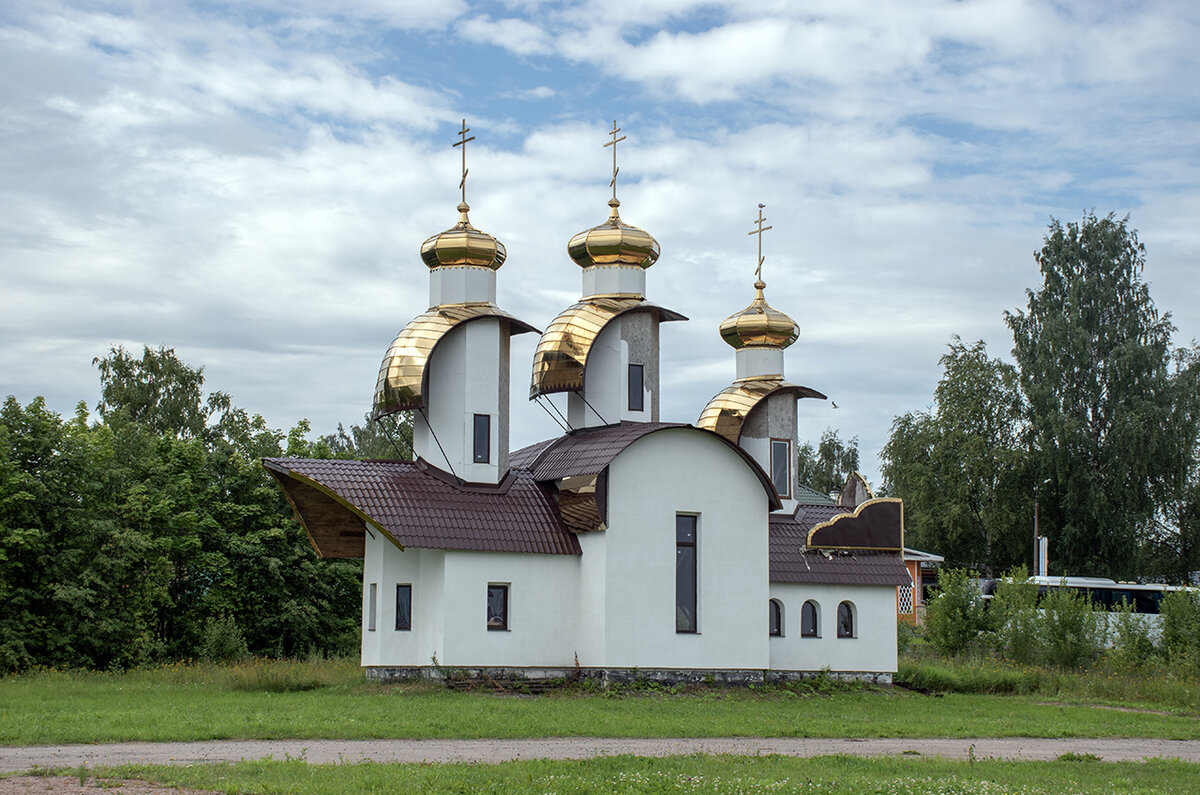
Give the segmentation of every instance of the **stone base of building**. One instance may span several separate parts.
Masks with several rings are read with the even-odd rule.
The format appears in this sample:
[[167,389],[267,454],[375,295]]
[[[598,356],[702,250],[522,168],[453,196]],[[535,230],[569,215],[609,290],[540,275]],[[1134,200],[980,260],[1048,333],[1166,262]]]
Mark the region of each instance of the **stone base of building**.
[[364,666],[366,678],[384,683],[427,679],[487,683],[535,682],[544,684],[589,681],[602,685],[653,682],[666,685],[683,684],[703,684],[727,686],[741,686],[822,678],[890,685],[893,681],[893,672],[774,670],[748,669],[677,669],[643,668],[545,667],[465,667],[440,666]]

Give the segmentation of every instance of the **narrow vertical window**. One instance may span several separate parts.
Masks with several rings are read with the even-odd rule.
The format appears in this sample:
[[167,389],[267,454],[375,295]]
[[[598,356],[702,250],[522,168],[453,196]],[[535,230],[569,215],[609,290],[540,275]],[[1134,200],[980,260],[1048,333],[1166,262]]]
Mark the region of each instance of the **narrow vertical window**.
[[803,604],[801,614],[801,637],[819,637],[819,627],[818,620],[819,616],[818,605],[813,600],[808,600]]
[[370,631],[376,631],[377,621],[378,587],[376,583],[370,583],[368,590],[368,605],[367,609],[368,617],[368,624],[367,629]]
[[771,475],[772,483],[778,495],[785,498],[791,496],[791,463],[790,444],[789,440],[771,439]]
[[769,636],[778,637],[783,635],[783,611],[781,603],[775,599],[769,599]]
[[695,633],[697,629],[697,517],[693,515],[681,515],[676,516],[677,555],[676,560],[676,631],[682,633]]
[[488,463],[490,459],[490,415],[484,414],[474,414],[473,461],[477,463]]
[[628,411],[644,412],[644,366],[640,364],[628,364]]
[[396,599],[395,630],[400,631],[404,631],[411,630],[412,618],[412,613],[411,608],[412,588],[411,584],[397,584],[396,589]]
[[497,584],[493,583],[488,585],[487,594],[487,630],[508,630],[508,584]]
[[855,612],[853,604],[847,601],[843,601],[838,605],[837,620],[837,636],[840,638],[854,638],[856,629],[855,626]]

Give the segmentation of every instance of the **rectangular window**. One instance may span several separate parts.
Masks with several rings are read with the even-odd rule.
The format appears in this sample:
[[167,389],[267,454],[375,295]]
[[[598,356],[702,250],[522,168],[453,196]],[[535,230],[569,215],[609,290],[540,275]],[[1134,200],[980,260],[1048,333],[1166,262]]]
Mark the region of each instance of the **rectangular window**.
[[368,624],[367,629],[375,632],[377,624],[377,593],[378,589],[376,583],[370,583],[368,590],[368,605],[367,609],[368,615]]
[[412,616],[411,606],[412,588],[411,584],[397,584],[396,589],[396,606],[395,629],[398,631],[405,630],[411,630]]
[[676,631],[680,633],[696,633],[697,626],[697,516],[678,514],[676,520]]
[[791,493],[791,465],[790,442],[787,440],[771,439],[771,477],[772,483],[778,495],[785,498],[790,497]]
[[477,463],[488,463],[490,459],[490,415],[484,414],[474,414],[473,462]]
[[644,366],[640,364],[628,364],[628,411],[644,412]]
[[489,583],[487,591],[487,630],[508,630],[508,584]]

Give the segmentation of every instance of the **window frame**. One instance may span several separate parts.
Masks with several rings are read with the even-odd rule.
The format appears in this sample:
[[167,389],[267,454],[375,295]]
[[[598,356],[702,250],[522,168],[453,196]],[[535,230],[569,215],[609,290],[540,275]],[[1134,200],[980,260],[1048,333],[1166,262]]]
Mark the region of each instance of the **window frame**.
[[[792,483],[793,476],[792,445],[789,439],[772,437],[770,441],[770,473],[772,485],[779,497],[787,499],[791,498],[793,492]],[[779,491],[779,483],[775,481],[776,457],[776,448],[778,444],[784,446],[783,461],[786,467],[785,478],[786,491]]]
[[[848,600],[843,600],[838,604],[837,613],[837,637],[853,639],[858,637],[858,631],[857,612],[854,603]],[[849,627],[848,631],[844,631],[844,626],[842,618],[843,612],[843,608],[845,608],[849,617]]]
[[769,608],[769,637],[784,637],[784,611],[782,601],[776,598],[772,598],[768,600]]
[[[645,412],[645,405],[644,385],[645,381],[645,365],[638,363],[627,363],[627,410],[631,412]],[[636,387],[635,391],[633,375],[636,370],[638,374]]]
[[[806,599],[802,605],[801,610],[801,638],[820,638],[820,603],[812,599]],[[812,611],[812,626],[811,631],[806,631],[805,624],[805,611],[811,607]]]
[[[486,611],[486,627],[488,631],[510,631],[510,587],[511,583],[489,582],[487,586]],[[493,623],[492,612],[492,595],[493,589],[503,594],[502,608],[498,623]]]
[[[675,525],[676,543],[676,576],[675,629],[677,634],[698,634],[698,514],[677,513]],[[685,581],[681,581],[681,554],[690,551],[691,568],[690,577]],[[681,526],[681,521],[684,526],[690,525],[691,538],[681,540],[681,535],[686,535],[689,531]],[[686,586],[683,591],[681,595],[681,585]]]
[[[479,463],[486,464],[491,462],[491,415],[475,413],[473,417],[473,463]],[[481,452],[481,441],[482,443],[482,455]],[[481,431],[481,420],[483,426]]]
[[[396,590],[395,631],[411,631],[412,627],[412,583],[396,583]],[[401,607],[401,592],[406,593],[406,621],[402,627],[401,619],[402,614]]]

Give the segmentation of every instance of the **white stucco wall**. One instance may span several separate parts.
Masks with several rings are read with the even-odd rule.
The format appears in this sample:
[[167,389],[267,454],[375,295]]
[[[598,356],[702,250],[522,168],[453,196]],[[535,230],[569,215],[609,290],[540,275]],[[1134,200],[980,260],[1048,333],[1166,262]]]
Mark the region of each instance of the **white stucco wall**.
[[645,287],[645,270],[636,266],[603,266],[586,268],[582,271],[582,296],[586,298],[598,295],[644,295]]
[[438,267],[430,271],[430,306],[460,303],[496,303],[496,271],[485,267]]
[[[608,323],[596,338],[588,354],[583,397],[573,392],[568,394],[568,420],[573,428],[592,427],[624,421],[650,422],[654,414],[657,352],[643,351],[636,356],[631,355],[629,343],[623,338],[626,325],[646,319],[627,316],[616,317]],[[643,397],[643,411],[630,411],[628,404],[628,367],[629,363],[642,364],[644,368]]]
[[[709,433],[683,428],[658,431],[632,444],[611,463],[609,478],[608,529],[603,533],[604,555],[601,562],[585,547],[580,607],[594,625],[603,627],[603,646],[598,659],[581,657],[581,664],[605,667],[763,669],[769,665],[766,608],[768,594],[767,495],[756,476],[738,454]],[[698,633],[676,633],[675,559],[676,555],[675,516],[678,512],[698,515]],[[603,576],[596,576],[596,565],[603,564]]]
[[[826,667],[835,672],[895,672],[897,668],[897,640],[896,589],[890,586],[842,586],[771,583],[769,597],[780,600],[784,609],[784,636],[770,638],[770,669],[775,670],[818,671]],[[856,638],[837,638],[836,621],[838,604],[843,600],[850,601],[855,606],[857,619]],[[819,638],[801,637],[801,607],[809,598],[819,605]],[[765,600],[761,610],[765,627],[768,609]]]
[[[572,666],[577,645],[579,561],[578,556],[448,551],[409,548],[402,550],[376,533],[376,539],[367,538],[363,585],[362,664],[367,666],[428,667],[436,654],[439,663],[448,666]],[[486,600],[488,583],[509,583],[509,629],[505,631],[486,629]],[[411,584],[412,616],[411,630],[395,630],[395,600],[397,584]],[[368,629],[370,583],[378,584],[377,624],[374,632]]]
[[737,379],[767,375],[784,375],[784,352],[782,348],[765,347],[748,347],[739,349],[735,352],[736,368],[736,375]]
[[[429,376],[425,402],[428,424],[420,412],[414,413],[414,452],[438,468],[447,469],[467,481],[496,483],[507,471],[508,340],[503,321],[490,317],[471,321],[454,328],[439,341],[427,365]],[[475,414],[490,415],[490,459],[488,463],[474,463],[473,458],[473,419]]]

